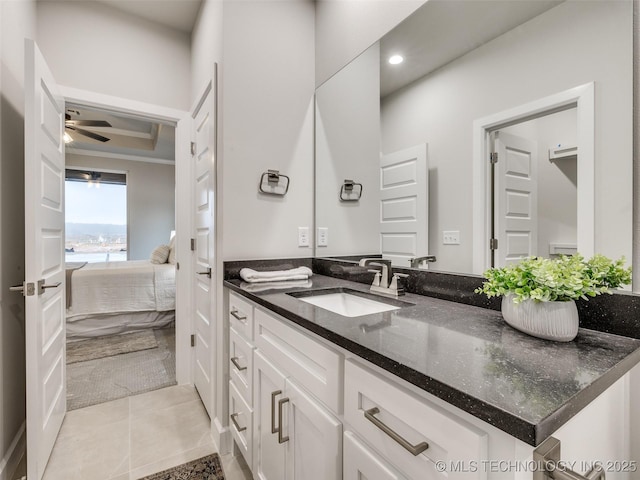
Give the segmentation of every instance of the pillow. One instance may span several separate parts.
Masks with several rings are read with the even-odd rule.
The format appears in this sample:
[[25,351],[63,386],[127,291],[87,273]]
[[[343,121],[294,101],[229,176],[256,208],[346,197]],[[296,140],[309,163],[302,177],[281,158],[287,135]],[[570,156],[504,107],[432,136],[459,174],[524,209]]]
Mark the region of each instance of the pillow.
[[175,236],[171,238],[169,245],[170,250],[169,252],[168,259],[168,263],[172,264],[176,264],[176,255],[175,240]]
[[150,259],[151,263],[158,264],[162,264],[166,263],[169,255],[170,249],[169,245],[160,245],[153,250],[151,254]]

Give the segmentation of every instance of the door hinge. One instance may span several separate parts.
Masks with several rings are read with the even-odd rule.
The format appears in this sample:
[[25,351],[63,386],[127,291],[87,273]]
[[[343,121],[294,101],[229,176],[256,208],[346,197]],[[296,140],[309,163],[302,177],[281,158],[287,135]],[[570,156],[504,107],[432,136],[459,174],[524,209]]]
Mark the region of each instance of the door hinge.
[[196,153],[196,144],[195,142],[191,142],[190,145],[190,149],[191,155],[195,155]]
[[489,241],[489,246],[490,250],[497,250],[498,248],[498,239],[494,238],[491,238]]
[[191,238],[190,241],[190,249],[191,251],[195,251],[196,249],[196,240],[195,238]]
[[176,270],[179,270],[180,268],[179,262],[176,262]]
[[190,343],[191,347],[194,347],[195,345],[195,334],[191,334],[190,339]]
[[494,164],[498,162],[498,152],[494,152],[490,153],[490,163]]

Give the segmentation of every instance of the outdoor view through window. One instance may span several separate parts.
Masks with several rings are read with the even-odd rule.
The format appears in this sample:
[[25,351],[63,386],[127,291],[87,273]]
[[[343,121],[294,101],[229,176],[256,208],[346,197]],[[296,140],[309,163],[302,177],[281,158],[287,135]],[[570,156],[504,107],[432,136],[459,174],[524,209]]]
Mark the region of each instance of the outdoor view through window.
[[123,261],[127,260],[127,205],[126,174],[109,174],[101,172],[86,172],[67,170],[65,189],[66,202],[65,215],[66,232],[65,253],[66,262],[92,262]]

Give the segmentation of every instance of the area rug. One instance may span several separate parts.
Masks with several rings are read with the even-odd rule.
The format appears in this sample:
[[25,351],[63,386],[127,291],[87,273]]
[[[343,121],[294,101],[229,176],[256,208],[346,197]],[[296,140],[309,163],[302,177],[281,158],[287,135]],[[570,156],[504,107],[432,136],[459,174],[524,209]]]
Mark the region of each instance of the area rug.
[[111,356],[159,347],[152,330],[134,333],[95,338],[67,343],[67,364],[88,361]]
[[215,453],[196,460],[144,477],[138,480],[224,480],[224,475],[221,464],[219,455]]
[[175,331],[173,327],[152,330],[159,347],[75,363],[67,365],[67,409],[72,410],[155,390],[176,384],[175,361]]

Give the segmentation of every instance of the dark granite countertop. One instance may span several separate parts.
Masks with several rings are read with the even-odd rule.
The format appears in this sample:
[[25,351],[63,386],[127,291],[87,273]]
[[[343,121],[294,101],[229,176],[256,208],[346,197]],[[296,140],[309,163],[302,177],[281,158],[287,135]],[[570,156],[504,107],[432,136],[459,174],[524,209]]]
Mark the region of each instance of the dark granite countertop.
[[531,445],[537,446],[640,361],[640,340],[581,328],[576,339],[568,343],[558,343],[537,339],[519,332],[506,325],[497,311],[414,294],[406,294],[399,300],[415,304],[395,311],[350,318],[344,317],[314,306],[286,293],[342,287],[365,292],[369,290],[367,285],[314,274],[311,287],[286,290],[247,291],[240,279],[225,280],[225,286],[264,307],[415,385],[424,390]]

